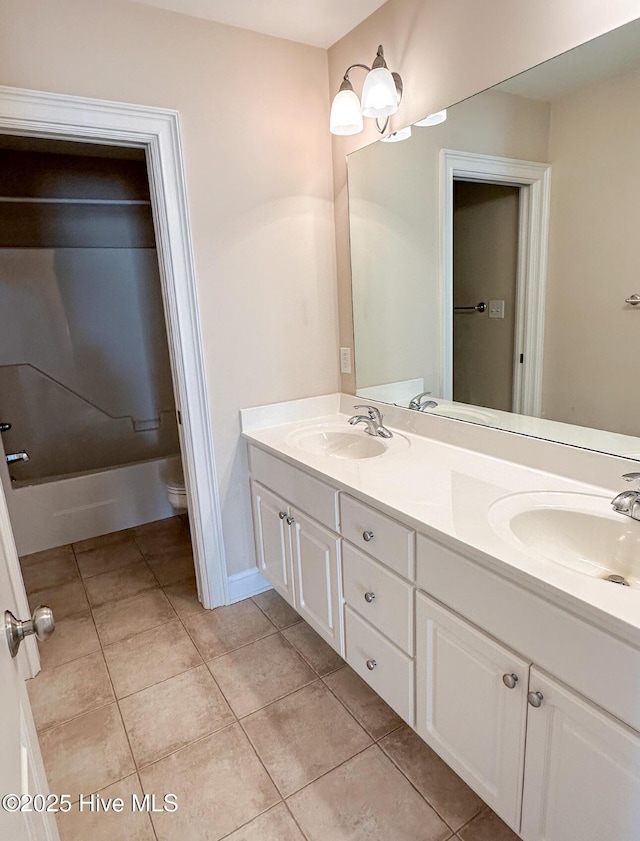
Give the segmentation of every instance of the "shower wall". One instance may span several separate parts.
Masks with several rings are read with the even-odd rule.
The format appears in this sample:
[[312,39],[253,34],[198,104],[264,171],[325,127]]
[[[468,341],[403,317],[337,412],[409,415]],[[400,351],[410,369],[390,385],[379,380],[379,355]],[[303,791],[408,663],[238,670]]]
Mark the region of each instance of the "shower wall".
[[[87,482],[83,491],[74,484],[73,497],[77,503],[87,493],[94,514],[68,517],[68,527],[54,538],[59,543],[77,539],[79,519],[83,537],[106,532],[171,514],[162,488],[162,464],[136,471],[136,467],[179,454],[179,440],[144,153],[138,150],[117,150],[120,157],[110,158],[108,148],[63,144],[62,154],[25,148],[2,148],[0,140],[0,421],[11,423],[12,429],[1,436],[6,453],[26,450],[30,459],[10,465],[10,509],[14,508],[14,526],[35,503],[25,491],[36,485],[41,487],[36,508],[45,507],[60,522],[61,513],[42,486],[48,483],[59,500],[68,492],[62,481],[120,468],[109,479]],[[45,534],[25,552],[57,544]],[[128,514],[120,504],[114,521],[114,500],[127,499]],[[120,495],[115,489],[119,481],[128,482]]]
[[0,149],[0,418],[13,426],[3,437],[5,450],[26,450],[31,458],[10,468],[15,483],[40,481],[178,453],[178,438],[157,260],[144,160],[125,160]]

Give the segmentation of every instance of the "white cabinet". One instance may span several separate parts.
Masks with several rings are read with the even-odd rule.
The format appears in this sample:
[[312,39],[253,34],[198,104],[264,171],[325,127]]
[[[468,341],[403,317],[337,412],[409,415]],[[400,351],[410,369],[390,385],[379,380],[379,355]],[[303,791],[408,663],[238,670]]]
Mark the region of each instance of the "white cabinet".
[[416,597],[416,640],[417,732],[498,814],[512,829],[519,827],[527,700],[528,663],[420,593]]
[[342,639],[341,600],[340,537],[314,522],[297,509],[291,508],[292,528],[292,556],[295,592],[293,605],[303,618],[328,642],[339,652],[343,653]]
[[258,569],[267,580],[330,645],[343,654],[340,536],[309,518],[304,513],[256,481],[251,482],[254,529]]
[[640,739],[638,735],[565,687],[533,668],[530,679],[530,691],[542,693],[540,707],[529,707],[527,734],[523,810],[521,836],[527,841],[636,841],[640,836]]

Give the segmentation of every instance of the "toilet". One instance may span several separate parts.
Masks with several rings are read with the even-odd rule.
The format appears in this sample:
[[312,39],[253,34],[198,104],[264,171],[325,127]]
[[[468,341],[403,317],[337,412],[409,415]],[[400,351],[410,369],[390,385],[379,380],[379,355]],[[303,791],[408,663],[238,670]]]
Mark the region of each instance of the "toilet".
[[163,477],[166,489],[168,500],[177,513],[184,512],[188,510],[187,498],[182,465],[180,457],[176,456],[168,460],[165,468]]

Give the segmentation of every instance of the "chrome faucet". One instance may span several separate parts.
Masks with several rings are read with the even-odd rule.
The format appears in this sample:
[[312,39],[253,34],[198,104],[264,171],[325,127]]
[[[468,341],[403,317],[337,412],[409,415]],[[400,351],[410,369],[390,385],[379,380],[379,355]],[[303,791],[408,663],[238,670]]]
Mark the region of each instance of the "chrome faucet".
[[423,398],[428,397],[432,393],[429,391],[425,391],[415,396],[410,400],[408,408],[419,411],[425,411],[429,409],[437,407],[438,403],[432,400],[423,401]]
[[377,407],[359,404],[352,407],[355,409],[367,409],[367,415],[355,415],[349,419],[348,423],[355,426],[360,423],[365,423],[366,427],[365,432],[371,435],[388,439],[392,437],[392,432],[383,425],[383,417]]
[[611,505],[615,511],[636,520],[640,520],[640,472],[633,472],[622,475],[622,478],[628,482],[637,482],[636,490],[623,491],[613,499]]

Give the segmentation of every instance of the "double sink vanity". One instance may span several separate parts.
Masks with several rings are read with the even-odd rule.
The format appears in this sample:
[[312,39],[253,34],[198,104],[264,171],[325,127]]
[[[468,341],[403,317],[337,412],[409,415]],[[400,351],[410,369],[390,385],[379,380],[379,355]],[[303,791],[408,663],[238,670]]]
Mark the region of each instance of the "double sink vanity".
[[[265,578],[350,665],[525,841],[638,841],[640,831],[640,523],[613,511],[609,490],[447,440],[450,428],[474,428],[379,404],[392,435],[387,439],[363,424],[349,425],[357,401],[350,395],[333,395],[243,411],[242,423],[249,450],[255,538],[259,569]],[[482,430],[495,438],[492,446],[508,453],[509,433]],[[552,454],[566,448],[547,444]]]

